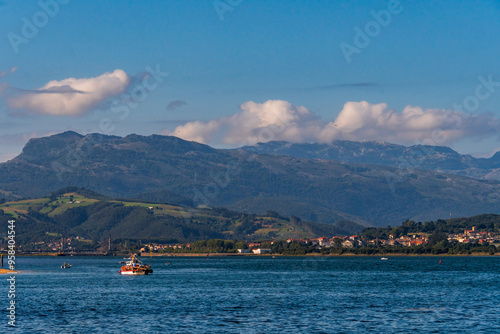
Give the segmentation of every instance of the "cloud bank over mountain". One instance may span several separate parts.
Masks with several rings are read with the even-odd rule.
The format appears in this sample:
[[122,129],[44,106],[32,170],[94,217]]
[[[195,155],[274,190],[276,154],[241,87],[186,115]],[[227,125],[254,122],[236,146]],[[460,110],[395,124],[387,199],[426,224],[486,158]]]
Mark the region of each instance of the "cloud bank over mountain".
[[416,106],[407,106],[400,112],[390,109],[385,103],[373,104],[366,102],[347,102],[335,120],[331,122],[326,121],[303,106],[296,106],[284,100],[269,100],[263,103],[248,101],[240,106],[241,111],[231,116],[214,119],[205,122],[195,121],[179,126],[172,131],[164,130],[162,134],[174,135],[183,139],[214,145],[218,144],[235,146],[248,145],[275,140],[282,140],[297,143],[314,142],[329,143],[337,139],[343,139],[359,141],[386,141],[403,144],[411,144],[420,143],[434,145],[448,145],[465,138],[497,135],[500,129],[500,120],[491,114],[469,115],[454,110],[434,109],[426,109]]

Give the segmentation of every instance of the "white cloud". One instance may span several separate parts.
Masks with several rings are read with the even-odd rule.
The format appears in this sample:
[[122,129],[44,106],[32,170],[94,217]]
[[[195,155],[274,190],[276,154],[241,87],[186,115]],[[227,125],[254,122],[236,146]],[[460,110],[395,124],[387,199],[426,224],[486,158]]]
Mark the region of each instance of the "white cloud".
[[120,68],[111,73],[107,72],[99,76],[91,78],[70,78],[59,81],[54,80],[37,89],[29,91],[18,91],[16,94],[6,97],[7,103],[10,108],[26,110],[35,113],[46,114],[60,116],[69,115],[73,116],[82,114],[89,111],[108,99],[118,95],[125,91],[132,79]]
[[231,116],[205,122],[195,121],[177,127],[173,132],[165,131],[163,133],[177,136],[188,140],[192,140],[204,143],[221,143],[233,145],[250,144],[272,140],[305,141],[313,139],[316,132],[322,128],[322,122],[317,116],[304,107],[300,106],[294,106],[287,101],[275,100],[270,100],[261,104],[250,101],[242,104],[240,112]]
[[[491,114],[471,115],[464,114],[457,111],[438,109],[424,109],[420,107],[408,106],[400,113],[388,108],[384,103],[374,105],[364,101],[362,102],[347,102],[334,123],[340,132],[340,137],[351,140],[374,140],[408,144],[421,143],[433,145],[447,145],[465,138],[495,135],[500,130],[500,120]],[[339,136],[332,136],[332,131],[324,131],[322,139],[327,142]]]
[[247,145],[274,140],[283,140],[293,142],[312,142],[329,143],[337,139],[344,139],[362,141],[367,140],[386,141],[404,144],[423,143],[433,145],[445,145],[469,137],[496,135],[500,128],[500,120],[488,114],[476,115],[466,115],[456,111],[437,109],[423,109],[419,107],[408,106],[400,113],[388,108],[386,104],[371,104],[367,102],[347,102],[334,122],[326,122],[303,106],[295,106],[286,101],[270,100],[263,103],[247,102],[241,105],[241,111],[231,116],[203,122],[197,121],[178,126],[173,132],[163,130],[163,134],[174,135],[184,139],[210,144],[223,144],[235,146]]

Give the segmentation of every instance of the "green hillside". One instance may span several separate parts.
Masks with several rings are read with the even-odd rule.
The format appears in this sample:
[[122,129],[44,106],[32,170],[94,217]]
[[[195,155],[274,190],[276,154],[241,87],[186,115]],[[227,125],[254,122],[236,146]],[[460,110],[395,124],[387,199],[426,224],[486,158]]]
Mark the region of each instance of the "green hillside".
[[80,188],[68,188],[42,198],[6,202],[0,205],[0,220],[16,219],[16,239],[22,244],[53,240],[62,237],[78,237],[85,240],[101,241],[109,238],[165,242],[182,242],[216,238],[236,240],[284,239],[289,238],[311,238],[326,235],[345,235],[361,231],[362,227],[354,223],[343,221],[337,226],[302,221],[296,217],[288,218],[280,216],[276,213],[270,212],[266,215],[255,215],[239,213],[222,208],[190,207],[151,202],[144,202],[107,198]]

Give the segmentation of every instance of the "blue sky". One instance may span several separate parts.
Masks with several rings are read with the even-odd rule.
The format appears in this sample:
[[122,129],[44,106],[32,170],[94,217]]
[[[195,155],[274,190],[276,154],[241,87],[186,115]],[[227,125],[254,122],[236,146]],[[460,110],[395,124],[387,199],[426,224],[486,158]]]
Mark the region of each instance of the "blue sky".
[[[462,153],[487,156],[500,149],[498,133],[500,126],[500,71],[498,67],[500,24],[500,1],[281,1],[271,0],[87,1],[65,0],[18,1],[2,0],[0,7],[0,162],[18,155],[28,139],[69,130],[80,132],[105,132],[113,135],[168,133],[220,147],[251,144],[264,138],[302,142],[328,142],[336,139],[383,140],[409,145],[421,143],[450,146]],[[349,45],[355,52],[346,56],[341,46]],[[163,73],[158,82],[147,69]],[[132,95],[138,86],[143,95]],[[459,108],[465,101],[469,107]],[[29,29],[32,24],[38,32]]]

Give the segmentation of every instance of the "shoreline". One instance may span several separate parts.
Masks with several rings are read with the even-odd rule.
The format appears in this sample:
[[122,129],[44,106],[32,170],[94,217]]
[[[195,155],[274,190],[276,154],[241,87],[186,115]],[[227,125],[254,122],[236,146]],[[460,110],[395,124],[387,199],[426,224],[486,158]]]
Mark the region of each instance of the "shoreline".
[[[352,253],[336,254],[319,254],[315,253],[291,255],[292,254],[256,254],[248,253],[244,254],[236,253],[160,253],[140,253],[139,256],[144,258],[153,257],[228,257],[297,257],[396,257],[394,256],[401,257],[495,257],[500,256],[500,253],[491,254],[487,253],[457,254],[407,254],[403,253],[375,254],[356,254]],[[95,257],[99,258],[106,257],[118,257],[129,256],[129,254],[103,255],[91,255],[83,254],[81,255],[75,254],[71,257]],[[60,257],[52,253],[41,253],[39,254],[16,254],[20,257]],[[15,272],[7,269],[0,268],[0,273]],[[65,255],[64,257],[69,257],[69,255]]]
[[227,253],[205,253],[141,253],[140,256],[145,258],[148,257],[273,257],[271,256],[280,257],[389,257],[393,256],[406,257],[455,257],[459,256],[468,257],[486,256],[490,257],[500,256],[500,253],[493,254],[485,253],[461,254],[406,254],[402,253],[380,254],[356,254],[352,253],[338,254],[316,254],[294,255],[272,254],[249,254]]

